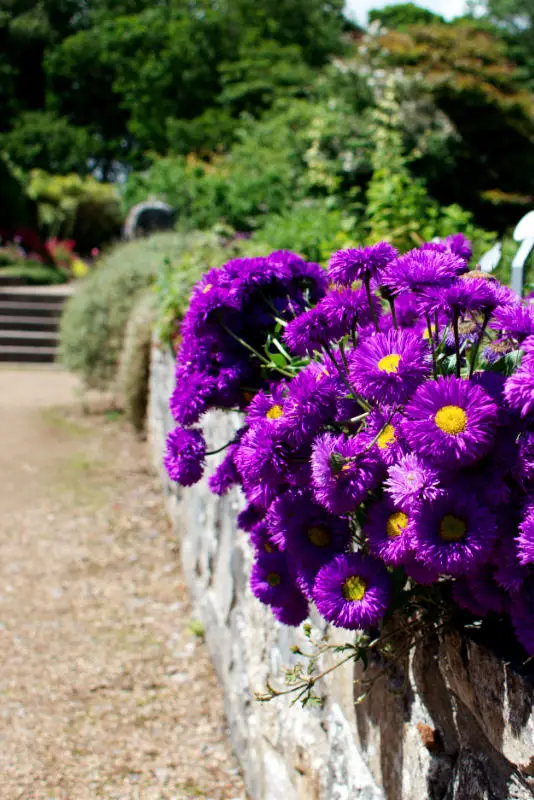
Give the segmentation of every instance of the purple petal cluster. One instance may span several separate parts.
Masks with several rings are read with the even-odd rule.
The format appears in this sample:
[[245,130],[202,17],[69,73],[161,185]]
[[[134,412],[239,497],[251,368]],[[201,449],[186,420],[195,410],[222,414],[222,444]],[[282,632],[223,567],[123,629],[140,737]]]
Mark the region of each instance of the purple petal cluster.
[[534,650],[534,305],[476,269],[469,271],[471,245],[460,233],[399,255],[387,242],[337,251],[325,271],[284,250],[262,258],[237,259],[207,273],[195,288],[182,327],[171,410],[179,426],[169,434],[165,462],[171,479],[188,486],[202,478],[207,448],[197,423],[209,408],[242,410],[247,413],[208,484],[219,496],[238,484],[247,502],[237,519],[255,554],[250,583],[254,594],[283,624],[298,625],[307,617],[310,603],[331,624],[353,630],[378,626],[387,612],[409,613],[412,597],[453,604],[475,619],[497,614],[511,625],[530,656]]

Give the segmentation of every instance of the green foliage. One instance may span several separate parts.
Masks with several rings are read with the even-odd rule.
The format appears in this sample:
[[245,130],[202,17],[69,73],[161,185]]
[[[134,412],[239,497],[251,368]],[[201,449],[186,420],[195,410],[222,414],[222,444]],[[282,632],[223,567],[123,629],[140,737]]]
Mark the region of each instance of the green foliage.
[[392,76],[387,84],[383,97],[375,113],[373,166],[374,172],[367,190],[367,205],[366,209],[369,241],[389,240],[403,252],[435,237],[444,237],[460,230],[474,242],[474,257],[478,258],[495,240],[495,234],[476,227],[473,223],[471,214],[457,205],[442,207],[428,195],[424,180],[413,177],[408,168],[409,160],[404,152],[402,135],[399,126],[399,106],[397,101],[395,80]]
[[26,195],[23,180],[5,155],[0,152],[0,207],[2,211],[0,225],[1,229],[13,229],[18,226],[35,227],[37,219],[37,214],[34,206]]
[[156,316],[157,297],[151,288],[139,295],[128,320],[120,360],[117,381],[117,386],[122,400],[126,418],[139,434],[143,431],[145,424],[148,395],[152,332]]
[[517,218],[517,207],[492,204],[488,193],[495,190],[505,194],[532,196],[534,167],[534,115],[532,97],[522,85],[517,67],[510,61],[505,43],[485,27],[479,27],[476,22],[466,20],[453,24],[412,25],[403,30],[390,30],[365,40],[364,59],[375,67],[419,80],[422,90],[431,97],[456,134],[456,142],[451,140],[450,158],[437,168],[428,185],[431,192],[443,205],[457,201],[460,190],[462,203],[485,225],[503,230]]
[[61,284],[66,282],[66,277],[63,272],[51,266],[28,260],[27,261],[16,263],[10,266],[0,266],[0,282],[2,278],[14,278],[19,279],[26,284],[45,285],[52,285]]
[[39,224],[47,237],[73,238],[80,253],[87,253],[94,247],[100,247],[119,234],[122,220],[118,197],[113,186],[100,183],[91,177],[83,178],[74,173],[64,176],[51,175],[41,170],[34,170],[30,173],[27,189],[28,197],[35,201],[38,208]]
[[187,236],[171,233],[161,233],[148,238],[116,246],[102,257],[75,294],[67,303],[61,322],[60,339],[60,358],[68,368],[79,375],[88,387],[102,388],[109,386],[115,379],[127,321],[139,293],[153,283],[158,269],[165,259],[175,260],[187,245]]
[[443,17],[431,11],[421,7],[411,2],[393,5],[388,5],[378,9],[374,9],[370,11],[368,17],[370,22],[378,22],[382,26],[386,28],[400,30],[409,25],[439,23],[446,23]]
[[66,118],[58,117],[49,112],[37,111],[28,111],[20,114],[16,127],[8,133],[0,134],[0,148],[4,149],[10,159],[23,169],[30,170],[34,168],[47,169],[55,173],[64,174],[74,171],[85,175],[89,170],[89,160],[94,151],[94,144],[90,133],[84,128],[78,128],[70,124]]
[[299,205],[282,215],[273,215],[267,218],[265,225],[254,235],[253,242],[264,246],[264,250],[290,249],[302,255],[305,259],[325,264],[328,258],[334,250],[353,244],[361,238],[361,231],[358,231],[356,218],[348,216],[338,209],[331,209],[326,201],[316,201],[312,203]]

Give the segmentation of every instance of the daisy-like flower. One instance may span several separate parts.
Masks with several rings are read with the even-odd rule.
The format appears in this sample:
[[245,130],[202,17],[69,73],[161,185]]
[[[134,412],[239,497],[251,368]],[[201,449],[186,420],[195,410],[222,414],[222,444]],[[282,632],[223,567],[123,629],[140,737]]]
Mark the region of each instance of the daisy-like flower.
[[276,496],[280,485],[283,481],[287,468],[287,451],[285,445],[281,442],[273,428],[268,422],[264,421],[250,427],[248,431],[243,435],[234,453],[234,462],[242,478],[245,491],[248,499],[258,505],[268,506]]
[[465,261],[454,254],[425,249],[414,249],[394,261],[382,274],[381,282],[396,294],[404,292],[414,292],[418,293],[428,287],[443,286],[449,285],[455,277],[465,271]]
[[234,457],[236,449],[236,445],[231,445],[228,449],[226,454],[223,460],[217,468],[215,472],[208,480],[208,484],[211,491],[218,496],[223,496],[234,486],[239,483],[240,477],[234,461]]
[[490,323],[490,327],[503,332],[509,337],[521,342],[527,337],[534,335],[534,304],[529,304],[518,302],[515,304],[510,304],[497,308],[494,313]]
[[405,402],[431,371],[431,356],[428,344],[414,333],[406,330],[391,330],[386,333],[380,333],[370,337],[356,348],[350,363],[350,377],[359,393],[367,399],[388,405]]
[[449,286],[441,287],[428,286],[421,291],[418,298],[418,306],[421,313],[432,314],[436,312],[443,312],[451,317],[455,315],[461,316],[469,312],[475,313],[480,312],[490,312],[498,306],[499,299],[491,283],[479,280],[468,280],[461,277],[452,281]]
[[420,248],[423,250],[433,250],[444,253],[451,253],[463,259],[467,264],[470,260],[472,256],[472,246],[470,241],[463,234],[459,233],[448,236],[444,239],[437,241],[426,243]]
[[367,537],[371,554],[380,559],[387,565],[397,566],[405,560],[410,550],[410,537],[408,528],[410,520],[408,513],[392,503],[388,498],[377,502],[369,508],[366,522],[363,528],[363,532]]
[[272,540],[267,524],[263,521],[256,524],[251,531],[249,539],[255,551],[258,556],[265,553],[271,553],[281,551]]
[[385,614],[391,598],[391,587],[388,573],[381,563],[358,552],[338,556],[320,570],[317,576],[314,587],[314,599],[320,614],[335,626],[351,630],[367,628],[377,624]]
[[313,355],[316,351],[320,351],[330,342],[330,332],[325,312],[316,307],[304,312],[289,322],[284,331],[283,338],[290,351],[299,356]]
[[518,441],[518,448],[516,456],[516,462],[514,465],[514,475],[520,484],[525,488],[534,489],[534,432],[523,432]]
[[198,482],[201,478],[204,470],[206,446],[201,430],[195,429],[187,429],[178,427],[169,433],[166,444],[166,453],[164,459],[164,463],[169,476],[174,481],[183,486],[190,486]]
[[526,506],[522,520],[519,526],[519,534],[517,538],[517,546],[519,562],[523,565],[530,564],[534,564],[534,499]]
[[509,407],[519,412],[521,417],[525,417],[534,410],[534,356],[527,355],[519,369],[505,381],[504,394]]
[[262,521],[265,515],[265,509],[255,505],[253,503],[249,503],[238,515],[237,520],[238,527],[242,530],[248,532],[252,532],[252,531],[258,523]]
[[510,592],[515,592],[520,589],[527,575],[527,568],[521,566],[519,561],[518,548],[517,542],[514,538],[514,534],[507,520],[508,525],[499,525],[499,539],[491,557],[491,561],[494,567],[494,574],[497,584],[502,588]]
[[186,368],[177,370],[176,379],[176,386],[169,400],[169,408],[175,420],[180,424],[186,426],[192,425],[198,421],[200,417],[208,407],[209,398],[215,388],[216,382],[215,378],[207,374],[190,370]]
[[452,468],[469,465],[485,455],[493,444],[497,423],[497,407],[484,390],[472,382],[450,376],[439,377],[437,381],[429,381],[419,387],[404,410],[405,419],[403,432],[409,444],[418,455],[439,467]]
[[380,459],[385,465],[390,465],[398,462],[404,453],[403,446],[403,440],[401,430],[401,415],[397,413],[392,415],[388,416],[379,411],[371,411],[366,418],[366,428],[361,434],[362,441],[367,443],[368,447],[373,444]]
[[[357,326],[365,326],[370,324],[373,320],[366,293],[364,289],[344,289],[337,291],[329,291],[316,307],[322,312],[322,317],[330,340],[336,341],[353,332]],[[373,305],[376,318],[380,317],[382,309],[377,296],[372,296]]]
[[412,550],[407,555],[402,564],[404,570],[407,576],[414,582],[425,586],[427,585],[431,585],[439,581],[440,575],[439,571],[417,560]]
[[386,242],[381,242],[372,246],[340,250],[333,254],[328,265],[328,277],[332,283],[347,287],[351,286],[353,282],[360,280],[364,281],[377,276],[379,272],[385,269],[398,255],[398,251]]
[[284,416],[284,399],[286,392],[286,387],[283,385],[272,385],[270,394],[260,390],[251,401],[247,408],[247,423],[252,424],[263,421],[267,421],[275,425]]
[[376,487],[381,477],[382,467],[374,450],[366,447],[360,436],[348,438],[342,434],[337,436],[328,433],[318,436],[313,446],[311,462],[313,491],[317,502],[332,513],[343,515],[355,510],[366,497],[368,492]]
[[281,433],[292,446],[299,446],[310,442],[324,423],[335,415],[337,398],[339,393],[338,381],[329,373],[335,371],[334,367],[328,364],[322,365],[316,362],[312,362],[295,376],[289,384],[284,404],[284,413],[278,422]]
[[263,603],[277,609],[277,618],[286,624],[295,626],[300,624],[306,617],[308,612],[308,606],[289,571],[287,560],[284,553],[275,552],[265,552],[258,554],[251,571],[250,583],[253,594]]
[[439,473],[435,468],[424,462],[416,455],[412,453],[402,457],[398,463],[391,465],[388,469],[388,477],[384,484],[385,489],[395,504],[401,507],[411,508],[421,502],[426,503],[433,501],[443,494],[444,490],[440,485],[440,478]]
[[486,561],[490,556],[497,534],[497,523],[493,514],[469,495],[449,491],[446,496],[439,498],[432,503],[421,505],[414,513],[410,526],[411,542],[416,558],[426,566],[440,573],[455,576],[463,575]]

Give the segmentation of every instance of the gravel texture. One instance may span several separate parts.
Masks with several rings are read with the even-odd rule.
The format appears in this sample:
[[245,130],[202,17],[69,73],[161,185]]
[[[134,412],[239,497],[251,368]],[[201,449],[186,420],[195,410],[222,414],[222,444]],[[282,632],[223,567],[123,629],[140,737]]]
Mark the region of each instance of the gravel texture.
[[2,800],[164,800],[194,798],[245,800],[245,789],[227,741],[222,698],[202,637],[202,628],[192,620],[186,587],[180,570],[176,543],[169,530],[158,485],[150,469],[145,444],[134,437],[114,413],[95,410],[84,414],[73,379],[58,370],[0,370],[0,591],[0,796]]

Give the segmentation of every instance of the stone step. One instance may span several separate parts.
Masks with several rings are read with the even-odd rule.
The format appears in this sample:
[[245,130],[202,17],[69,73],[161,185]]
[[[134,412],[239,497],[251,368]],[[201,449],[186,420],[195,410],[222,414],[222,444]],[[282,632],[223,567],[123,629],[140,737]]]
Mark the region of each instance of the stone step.
[[0,362],[23,363],[54,363],[56,356],[56,349],[52,347],[45,347],[17,346],[0,344]]
[[57,317],[61,316],[63,303],[33,302],[30,304],[26,302],[17,300],[8,300],[0,299],[0,316],[32,316]]
[[59,316],[37,316],[31,315],[27,316],[5,315],[0,314],[0,331],[5,330],[9,330],[13,331],[17,330],[36,331],[57,331],[59,324]]
[[23,302],[29,305],[44,303],[62,306],[68,296],[64,292],[36,290],[28,290],[28,287],[11,287],[13,288],[0,287],[0,302]]
[[25,347],[30,346],[36,348],[55,348],[57,344],[58,334],[56,331],[35,331],[13,330],[0,330],[0,345],[18,346]]

